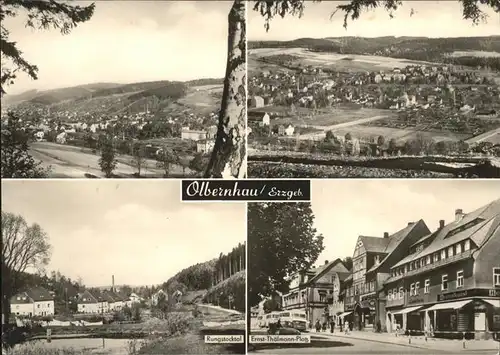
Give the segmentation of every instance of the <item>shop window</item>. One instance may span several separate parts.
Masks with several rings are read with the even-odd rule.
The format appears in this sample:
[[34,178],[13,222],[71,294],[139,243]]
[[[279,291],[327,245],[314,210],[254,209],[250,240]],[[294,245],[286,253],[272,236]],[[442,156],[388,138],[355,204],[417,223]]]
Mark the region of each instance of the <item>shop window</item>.
[[430,292],[430,279],[426,279],[424,285],[424,293],[427,294]]
[[464,285],[464,281],[463,270],[457,272],[457,288],[463,287]]
[[444,291],[448,290],[448,275],[446,274],[444,275],[442,275],[441,290]]
[[493,268],[493,282],[494,286],[500,286],[500,269],[498,266],[497,268]]

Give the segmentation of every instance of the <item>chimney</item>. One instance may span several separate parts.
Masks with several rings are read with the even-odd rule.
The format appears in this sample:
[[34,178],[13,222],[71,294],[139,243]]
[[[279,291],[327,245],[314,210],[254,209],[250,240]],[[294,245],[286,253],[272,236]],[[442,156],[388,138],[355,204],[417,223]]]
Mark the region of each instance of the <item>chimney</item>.
[[330,262],[328,260],[325,260],[324,264],[326,265]]
[[389,237],[389,233],[388,232],[384,232],[384,238],[388,238]]
[[412,226],[414,223],[415,222],[408,222],[408,226]]
[[439,223],[439,229],[440,229],[444,228],[445,224],[445,220],[440,220]]
[[114,280],[114,275],[112,275],[112,291],[114,292],[115,281]]
[[464,214],[462,209],[456,209],[455,212],[455,221],[457,222],[461,220],[463,218]]

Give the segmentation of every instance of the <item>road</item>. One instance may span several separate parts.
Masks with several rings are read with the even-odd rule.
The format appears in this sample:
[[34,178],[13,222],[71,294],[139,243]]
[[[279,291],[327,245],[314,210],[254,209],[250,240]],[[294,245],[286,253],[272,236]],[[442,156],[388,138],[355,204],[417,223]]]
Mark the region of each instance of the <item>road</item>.
[[328,126],[323,126],[309,125],[309,127],[324,131],[322,132],[314,132],[305,134],[298,137],[300,139],[308,139],[306,140],[317,138],[324,138],[327,131],[334,131],[337,129],[339,129],[363,124],[375,121],[389,117],[385,115],[379,115],[381,116],[376,116],[365,118],[360,119]]
[[[295,354],[399,354],[403,355],[408,354],[432,354],[443,353],[447,354],[482,355],[497,355],[500,351],[492,349],[498,349],[497,343],[493,342],[480,344],[468,343],[464,350],[460,341],[446,340],[423,342],[416,341],[411,344],[406,343],[406,339],[397,338],[388,338],[382,335],[380,340],[376,340],[372,334],[367,334],[367,339],[361,339],[362,334],[350,335],[324,333],[318,334],[313,332],[303,334],[310,334],[312,338],[311,344],[292,345],[290,344],[258,344],[253,348],[248,349],[252,352],[259,353],[278,354],[282,353]],[[252,334],[261,334],[265,332],[260,330],[258,331],[252,331]]]
[[484,142],[490,142],[493,144],[499,144],[500,142],[500,128],[498,128],[484,133],[480,135],[469,139],[464,142],[471,144],[472,144]]
[[[30,145],[30,153],[36,160],[41,161],[43,167],[51,167],[50,177],[55,178],[85,178],[87,173],[99,177],[104,177],[99,166],[99,156],[85,151],[81,148],[67,145],[63,145],[47,142],[35,142]],[[117,155],[118,162],[114,174],[120,177],[132,177],[137,170],[132,166],[131,162],[133,157],[124,155]],[[143,176],[158,178],[163,177],[163,171],[156,168],[156,161],[150,159],[146,159],[145,168],[142,169],[141,174]],[[171,165],[171,175],[182,175],[182,168],[178,165]],[[188,169],[186,169],[186,175],[192,172]]]

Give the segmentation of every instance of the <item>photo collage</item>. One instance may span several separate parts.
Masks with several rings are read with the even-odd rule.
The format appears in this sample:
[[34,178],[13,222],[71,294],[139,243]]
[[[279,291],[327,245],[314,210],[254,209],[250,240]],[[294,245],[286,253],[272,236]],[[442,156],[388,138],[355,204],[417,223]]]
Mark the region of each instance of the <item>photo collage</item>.
[[344,0],[0,0],[1,99],[2,355],[333,354],[427,354],[500,355],[500,2],[496,0]]

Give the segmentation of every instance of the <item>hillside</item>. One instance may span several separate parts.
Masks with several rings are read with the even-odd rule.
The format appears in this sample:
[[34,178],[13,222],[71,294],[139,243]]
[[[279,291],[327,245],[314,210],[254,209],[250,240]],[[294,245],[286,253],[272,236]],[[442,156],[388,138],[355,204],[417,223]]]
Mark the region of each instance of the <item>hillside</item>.
[[5,95],[2,99],[2,105],[13,106],[20,109],[34,107],[49,107],[53,112],[71,110],[79,113],[98,114],[118,114],[126,111],[130,113],[143,112],[146,107],[153,110],[168,106],[187,95],[192,87],[211,85],[223,85],[223,79],[207,78],[209,79],[198,79],[184,82],[174,81],[163,81],[141,82],[125,84],[103,83],[88,84],[72,87],[41,91],[32,90],[16,95]]
[[500,36],[476,37],[438,38],[414,37],[392,37],[387,37],[368,38],[360,37],[334,37],[315,39],[317,38],[302,38],[290,41],[248,41],[249,49],[266,48],[307,48],[313,51],[321,51],[352,54],[377,54],[391,56],[398,56],[403,55],[409,59],[420,59],[415,57],[415,53],[419,53],[422,57],[422,53],[431,54],[432,59],[458,51],[468,52],[472,51],[495,52],[500,53]]

